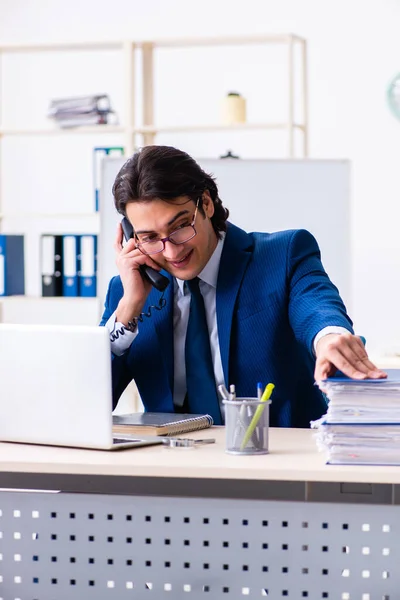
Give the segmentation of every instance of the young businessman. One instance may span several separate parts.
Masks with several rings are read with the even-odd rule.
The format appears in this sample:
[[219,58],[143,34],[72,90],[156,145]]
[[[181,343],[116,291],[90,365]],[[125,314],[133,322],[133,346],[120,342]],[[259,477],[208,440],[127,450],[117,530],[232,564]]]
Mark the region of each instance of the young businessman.
[[[275,386],[270,419],[272,426],[308,427],[310,421],[325,413],[326,405],[314,382],[332,374],[337,369],[354,378],[377,378],[386,376],[370,362],[360,338],[353,334],[352,324],[337,290],[323,269],[317,243],[311,234],[303,229],[273,233],[247,233],[226,220],[229,214],[219,198],[216,183],[189,155],[172,147],[147,146],[128,160],[117,175],[113,190],[117,211],[129,219],[135,234],[124,246],[122,228],[118,228],[115,246],[119,276],[110,281],[101,324],[109,328],[112,341],[114,407],[128,383],[134,378],[147,411],[211,413],[217,424],[223,423],[223,408],[219,402],[215,386],[235,384],[237,396],[255,396],[257,381],[273,382]],[[161,271],[171,281],[164,295],[167,304],[138,323],[137,317],[151,306],[159,306],[160,294],[142,275],[139,265],[147,265]]]

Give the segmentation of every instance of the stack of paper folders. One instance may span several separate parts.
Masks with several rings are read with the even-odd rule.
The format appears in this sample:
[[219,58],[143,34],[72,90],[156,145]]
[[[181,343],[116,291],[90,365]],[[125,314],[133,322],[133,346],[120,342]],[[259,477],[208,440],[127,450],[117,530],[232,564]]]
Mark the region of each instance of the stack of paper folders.
[[115,114],[111,107],[109,96],[106,94],[95,94],[87,96],[72,97],[56,99],[51,101],[48,111],[48,117],[52,118],[60,127],[65,128],[84,126],[112,124],[116,124],[117,119]]
[[326,414],[320,420],[310,423],[317,430],[317,442],[319,447],[326,452],[328,464],[400,465],[400,369],[389,370],[387,379],[352,380],[340,374],[319,383],[329,400]]

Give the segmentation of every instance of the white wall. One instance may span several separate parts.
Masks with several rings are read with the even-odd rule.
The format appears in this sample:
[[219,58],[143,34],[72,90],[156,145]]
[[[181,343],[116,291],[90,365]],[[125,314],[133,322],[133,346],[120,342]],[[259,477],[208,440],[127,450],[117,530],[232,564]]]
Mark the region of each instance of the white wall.
[[[357,330],[367,336],[370,348],[400,346],[400,320],[397,316],[400,296],[399,178],[400,124],[390,114],[385,101],[385,89],[390,79],[400,68],[400,38],[398,31],[400,4],[394,0],[339,0],[333,1],[309,0],[247,0],[244,4],[228,0],[115,0],[111,3],[105,0],[84,0],[68,3],[63,0],[0,0],[0,43],[166,37],[264,33],[290,31],[306,37],[309,43],[310,125],[310,155],[314,158],[350,158],[353,163],[353,230],[354,318]],[[186,77],[174,79],[174,85],[162,95],[161,114],[179,113],[183,121],[187,115],[183,109],[176,112],[175,95],[183,108],[186,104],[201,117],[215,104],[208,99],[228,68],[227,61],[215,60],[207,57],[206,64],[209,74],[202,72],[195,83],[187,84]],[[258,67],[249,54],[232,54],[236,72],[254,79],[261,76]],[[202,135],[173,139],[195,155],[204,154],[205,141]],[[264,149],[263,138],[254,134],[246,141],[246,155],[261,156]],[[186,65],[185,53],[174,55],[174,65]],[[263,91],[272,96],[273,90],[268,90],[268,77],[266,73]],[[235,87],[235,79],[227,77],[223,85]],[[230,138],[221,142],[223,151],[227,143],[239,144]]]

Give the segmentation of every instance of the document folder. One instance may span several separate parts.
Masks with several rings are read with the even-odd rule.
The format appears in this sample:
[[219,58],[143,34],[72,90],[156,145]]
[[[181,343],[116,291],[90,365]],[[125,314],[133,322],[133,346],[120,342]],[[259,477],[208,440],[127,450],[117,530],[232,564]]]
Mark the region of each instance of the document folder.
[[0,296],[23,295],[25,292],[24,269],[24,236],[20,235],[10,235],[0,234]]
[[63,296],[72,297],[76,297],[79,295],[78,284],[78,244],[79,240],[78,236],[72,235],[65,235],[63,238],[63,268],[62,272],[63,284]]
[[80,238],[80,259],[79,282],[79,295],[83,297],[96,297],[96,280],[97,258],[96,254],[97,252],[97,235],[82,235]]
[[122,156],[124,153],[124,147],[114,146],[116,147],[94,147],[94,162],[93,175],[94,181],[95,203],[95,212],[99,211],[100,206],[99,205],[100,201],[99,196],[100,196],[101,178],[101,164],[104,157],[118,156]]
[[63,236],[59,235],[50,235],[46,234],[41,237],[41,266],[42,288],[42,296],[46,297],[59,296],[63,296],[62,264]]

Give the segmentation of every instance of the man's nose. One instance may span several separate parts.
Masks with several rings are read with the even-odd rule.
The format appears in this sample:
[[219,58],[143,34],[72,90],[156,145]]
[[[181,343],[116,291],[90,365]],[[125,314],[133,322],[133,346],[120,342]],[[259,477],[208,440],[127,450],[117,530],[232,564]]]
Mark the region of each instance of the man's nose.
[[178,245],[171,243],[168,239],[165,243],[165,246],[163,254],[165,259],[168,260],[173,260],[181,258],[184,256],[185,252],[183,245]]

